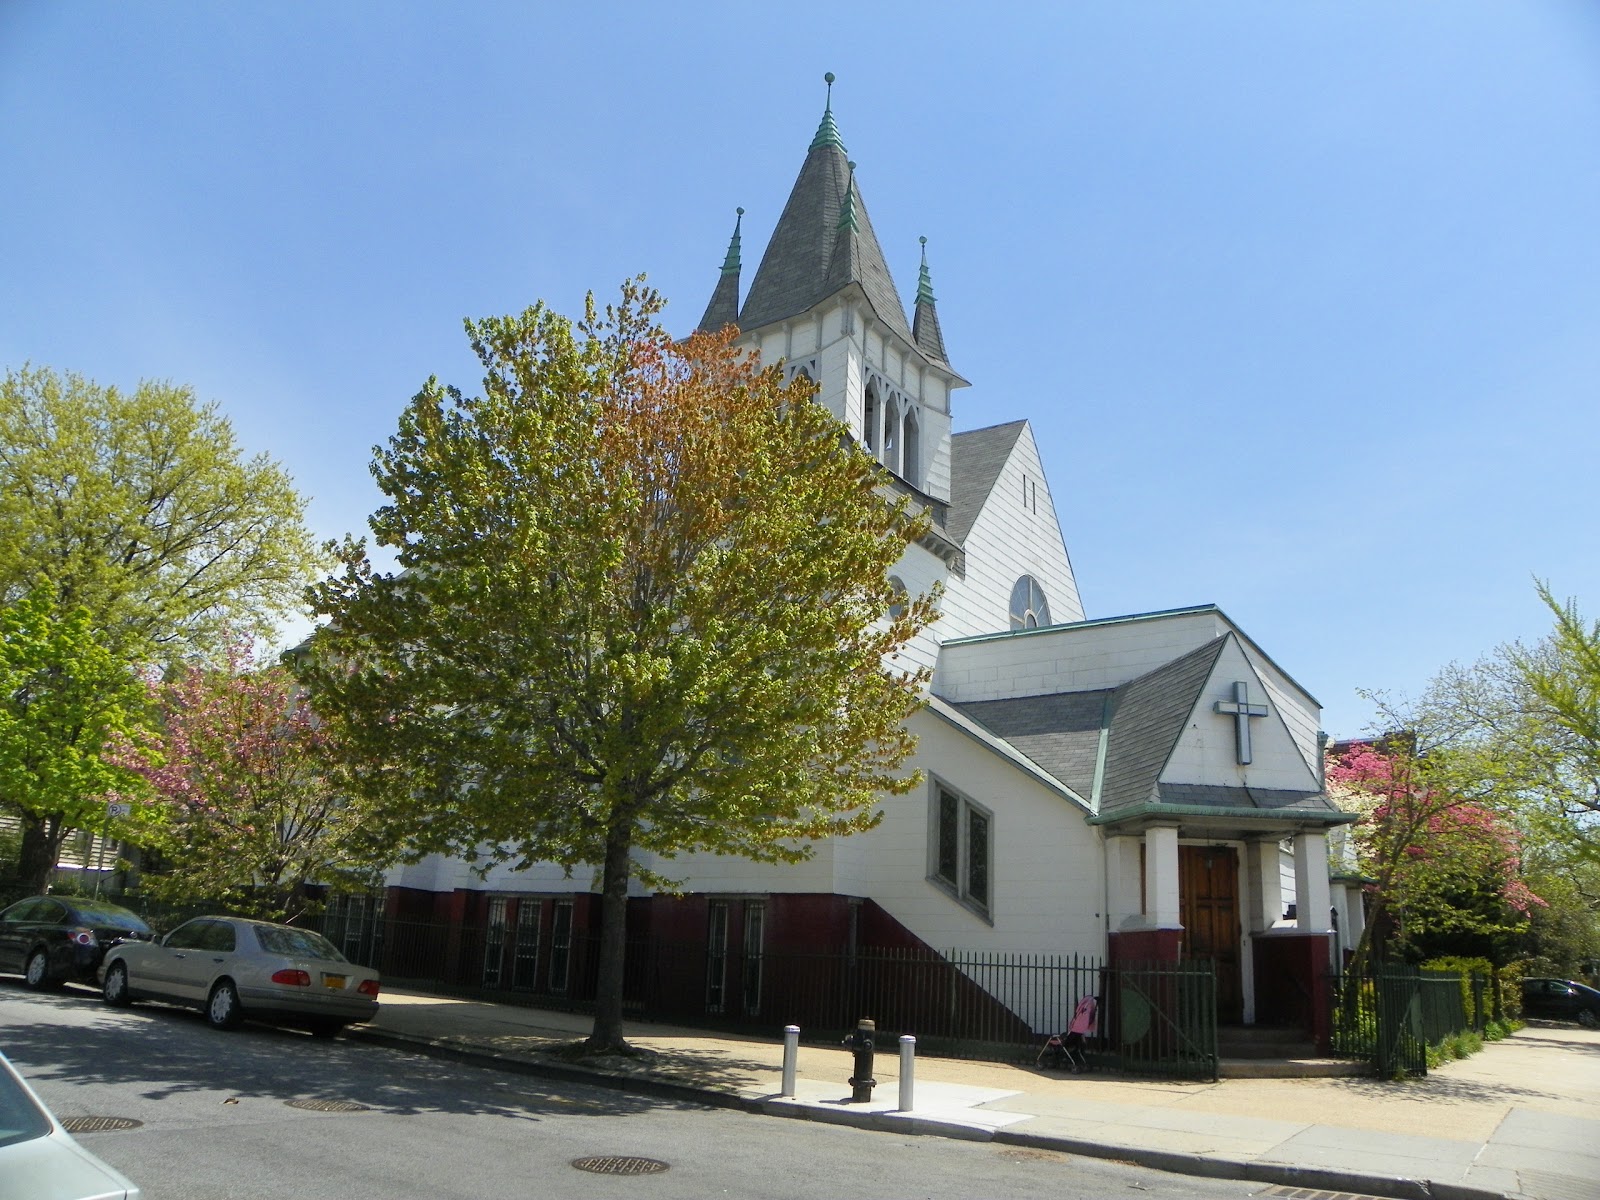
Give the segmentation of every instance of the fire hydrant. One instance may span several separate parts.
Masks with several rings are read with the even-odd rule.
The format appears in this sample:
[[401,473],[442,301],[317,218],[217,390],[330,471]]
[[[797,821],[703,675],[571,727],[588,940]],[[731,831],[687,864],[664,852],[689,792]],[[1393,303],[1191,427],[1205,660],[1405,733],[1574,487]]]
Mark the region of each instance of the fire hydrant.
[[852,1087],[851,1103],[863,1103],[872,1101],[872,1090],[876,1083],[873,1073],[873,1066],[875,1039],[875,1024],[872,1019],[861,1018],[854,1032],[843,1039],[842,1044],[851,1048],[854,1056],[854,1073],[848,1081]]

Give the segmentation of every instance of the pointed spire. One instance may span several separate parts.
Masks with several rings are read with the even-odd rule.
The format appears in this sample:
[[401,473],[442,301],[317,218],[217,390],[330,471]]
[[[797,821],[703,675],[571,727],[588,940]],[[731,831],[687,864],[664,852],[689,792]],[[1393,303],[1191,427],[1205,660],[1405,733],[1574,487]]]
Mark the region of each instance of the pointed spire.
[[744,209],[740,206],[736,211],[736,222],[718,281],[704,314],[696,327],[699,331],[716,332],[728,325],[737,325],[739,312],[739,288],[741,264],[741,231]]
[[831,111],[831,88],[834,78],[831,72],[825,77],[830,89],[823,118],[747,294],[739,323],[744,330],[754,330],[808,311],[844,287],[858,284],[875,316],[908,343],[913,339],[904,303],[891,278],[864,201],[853,181],[853,173]]
[[859,225],[856,219],[854,197],[855,193],[854,184],[854,172],[856,164],[852,161],[847,164],[849,171],[847,178],[839,222],[837,228],[843,230],[859,231]]
[[722,275],[733,274],[737,275],[741,268],[741,235],[742,217],[746,211],[739,206],[736,210],[736,223],[722,269]]
[[813,150],[825,146],[836,146],[842,153],[847,153],[831,110],[831,88],[836,78],[832,72],[827,72],[824,77],[828,88],[824,114],[809,149]]
[[935,305],[936,301],[932,288],[926,249],[927,239],[924,235],[920,239],[922,254],[913,325],[913,337],[918,347],[931,358],[943,363],[948,363],[940,325]]

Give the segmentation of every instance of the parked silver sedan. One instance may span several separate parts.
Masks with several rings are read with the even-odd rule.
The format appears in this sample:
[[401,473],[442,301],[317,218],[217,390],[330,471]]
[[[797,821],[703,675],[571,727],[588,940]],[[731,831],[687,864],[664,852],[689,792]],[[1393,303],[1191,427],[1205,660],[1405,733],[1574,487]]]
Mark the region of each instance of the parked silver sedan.
[[68,1133],[6,1059],[0,1053],[0,1200],[138,1200],[142,1192],[128,1179],[81,1147]]
[[371,1019],[378,1010],[379,976],[376,971],[350,963],[330,942],[315,932],[283,925],[231,917],[201,917],[182,924],[158,941],[127,943],[114,947],[105,958],[102,991],[108,1004],[123,1005],[146,998],[199,1007],[215,1029],[230,1029],[247,1019],[299,1026],[319,1036],[334,1036],[349,1023]]

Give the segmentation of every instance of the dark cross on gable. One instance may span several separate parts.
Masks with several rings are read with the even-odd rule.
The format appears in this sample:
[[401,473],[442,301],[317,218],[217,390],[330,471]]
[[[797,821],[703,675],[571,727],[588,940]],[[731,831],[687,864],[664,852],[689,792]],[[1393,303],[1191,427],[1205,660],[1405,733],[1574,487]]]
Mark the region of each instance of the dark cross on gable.
[[1220,714],[1233,716],[1235,720],[1236,748],[1237,763],[1248,766],[1252,760],[1252,755],[1249,719],[1263,717],[1269,713],[1266,704],[1253,704],[1249,702],[1248,682],[1238,681],[1233,684],[1234,701],[1216,701],[1214,711]]

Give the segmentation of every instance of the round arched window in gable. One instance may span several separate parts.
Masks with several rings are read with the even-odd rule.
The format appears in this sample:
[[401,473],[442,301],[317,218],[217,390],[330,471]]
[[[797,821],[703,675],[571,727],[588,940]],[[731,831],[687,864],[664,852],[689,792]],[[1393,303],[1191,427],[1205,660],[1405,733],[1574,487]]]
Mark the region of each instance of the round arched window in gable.
[[1013,630],[1035,628],[1051,624],[1047,601],[1041,585],[1030,575],[1023,575],[1016,582],[1011,593],[1010,608],[1010,625]]
[[907,612],[907,590],[902,580],[898,576],[892,575],[888,579],[894,594],[894,598],[889,605],[888,614],[891,620],[897,620]]

